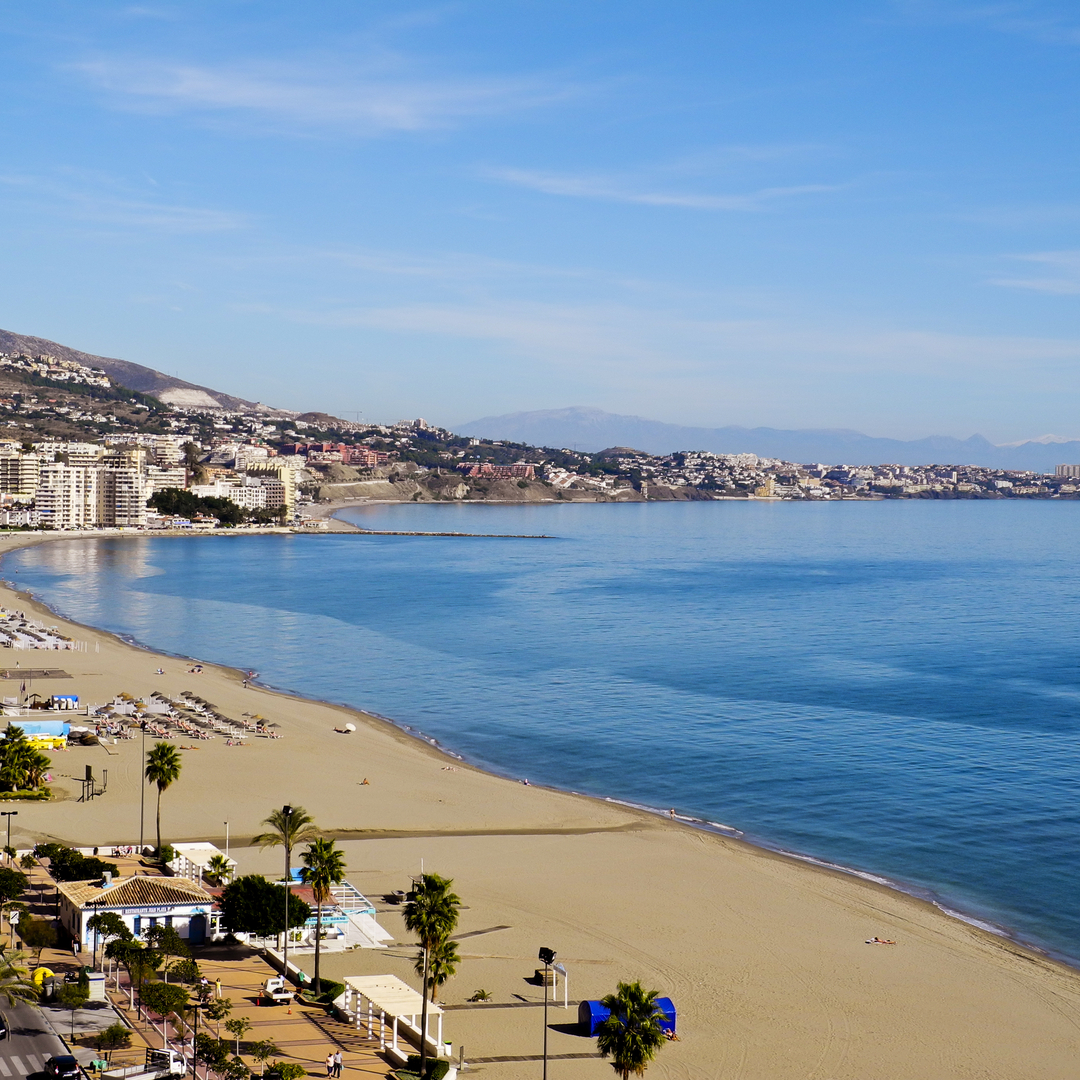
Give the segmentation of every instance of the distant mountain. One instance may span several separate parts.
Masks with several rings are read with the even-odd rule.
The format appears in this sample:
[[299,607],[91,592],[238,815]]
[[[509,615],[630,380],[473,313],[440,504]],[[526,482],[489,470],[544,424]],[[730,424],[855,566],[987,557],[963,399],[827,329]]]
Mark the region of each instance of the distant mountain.
[[1033,441],[999,447],[978,434],[964,440],[942,435],[909,441],[873,437],[848,429],[793,430],[731,426],[716,428],[682,426],[578,406],[564,409],[524,412],[484,418],[458,427],[459,434],[559,448],[575,448],[594,453],[611,446],[628,446],[659,455],[681,450],[699,450],[717,453],[748,453],[795,462],[861,465],[892,463],[905,465],[952,464],[1050,472],[1060,463],[1080,463],[1080,441]]
[[46,354],[73,361],[104,370],[109,377],[127,388],[150,395],[167,404],[195,408],[202,406],[241,410],[272,411],[259,404],[166,375],[154,369],[127,361],[88,354],[46,339],[0,330],[0,353],[20,353],[32,356]]

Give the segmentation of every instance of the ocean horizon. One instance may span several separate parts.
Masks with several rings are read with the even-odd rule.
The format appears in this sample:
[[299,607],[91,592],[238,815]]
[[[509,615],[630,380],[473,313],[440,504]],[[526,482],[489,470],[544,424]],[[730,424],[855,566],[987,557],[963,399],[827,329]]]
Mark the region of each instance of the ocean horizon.
[[2,574],[64,616],[114,632],[154,649],[255,671],[268,686],[373,712],[483,767],[506,775],[732,827],[753,842],[889,883],[1075,964],[1080,962],[1080,914],[1076,898],[1079,813],[1075,804],[1080,685],[1071,638],[1079,605],[1075,503],[885,502],[852,504],[705,503],[544,506],[387,505],[356,507],[338,515],[365,529],[551,534],[552,539],[355,536],[129,537],[59,540],[5,555]]

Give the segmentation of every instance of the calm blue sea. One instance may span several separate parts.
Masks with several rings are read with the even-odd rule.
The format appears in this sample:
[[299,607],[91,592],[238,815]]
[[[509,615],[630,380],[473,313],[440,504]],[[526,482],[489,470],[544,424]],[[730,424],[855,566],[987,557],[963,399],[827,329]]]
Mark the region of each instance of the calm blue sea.
[[64,614],[132,637],[154,648],[257,670],[268,685],[373,710],[438,739],[448,749],[512,776],[641,803],[735,826],[752,839],[887,878],[1068,957],[1080,958],[1080,676],[1077,633],[1080,613],[1080,502],[997,502],[783,504],[730,502],[567,506],[380,506],[348,511],[349,519],[367,528],[552,534],[548,540],[327,536],[60,541],[7,556],[2,571]]

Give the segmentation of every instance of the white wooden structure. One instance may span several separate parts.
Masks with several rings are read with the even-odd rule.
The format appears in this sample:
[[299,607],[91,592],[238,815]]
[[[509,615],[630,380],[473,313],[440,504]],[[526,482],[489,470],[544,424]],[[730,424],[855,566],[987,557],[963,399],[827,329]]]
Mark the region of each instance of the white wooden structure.
[[[410,1040],[419,1043],[423,1001],[421,995],[395,975],[350,976],[345,979],[344,1010],[358,1029],[365,1026],[368,1037],[379,1039],[381,1049],[404,1061],[409,1051],[399,1048],[399,1035],[411,1036]],[[427,1041],[430,1051],[436,1055],[449,1052],[443,1041],[442,1010],[437,1004],[429,1003]],[[432,1037],[430,1032],[433,1019],[436,1024],[436,1037]]]

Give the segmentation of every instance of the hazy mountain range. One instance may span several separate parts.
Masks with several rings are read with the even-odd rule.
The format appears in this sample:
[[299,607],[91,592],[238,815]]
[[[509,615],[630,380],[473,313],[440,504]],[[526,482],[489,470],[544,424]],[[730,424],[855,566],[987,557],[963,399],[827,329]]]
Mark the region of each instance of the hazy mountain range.
[[909,441],[875,437],[845,429],[792,430],[733,426],[714,428],[684,426],[579,407],[490,416],[456,427],[459,434],[558,448],[572,448],[592,452],[615,446],[631,447],[658,455],[681,450],[700,450],[718,453],[749,453],[801,463],[864,465],[891,463],[907,465],[951,464],[1052,472],[1057,464],[1080,462],[1080,440],[1059,440],[1052,436],[1011,445],[995,445],[979,434],[963,440],[942,435]]

